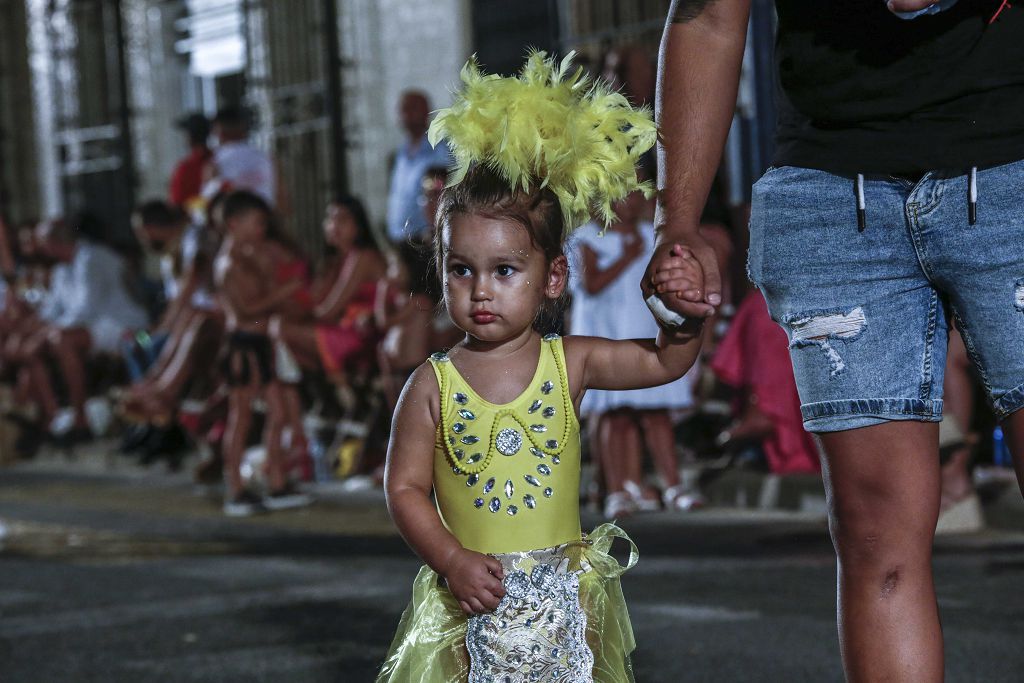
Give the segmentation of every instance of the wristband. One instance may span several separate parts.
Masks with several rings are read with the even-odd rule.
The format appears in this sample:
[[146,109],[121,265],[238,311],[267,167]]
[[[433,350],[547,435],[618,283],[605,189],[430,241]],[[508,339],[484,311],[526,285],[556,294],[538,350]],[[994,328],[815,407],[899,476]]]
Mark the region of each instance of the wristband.
[[654,316],[664,325],[670,328],[678,328],[683,326],[687,319],[675,312],[671,311],[657,295],[653,294],[645,299],[648,307]]

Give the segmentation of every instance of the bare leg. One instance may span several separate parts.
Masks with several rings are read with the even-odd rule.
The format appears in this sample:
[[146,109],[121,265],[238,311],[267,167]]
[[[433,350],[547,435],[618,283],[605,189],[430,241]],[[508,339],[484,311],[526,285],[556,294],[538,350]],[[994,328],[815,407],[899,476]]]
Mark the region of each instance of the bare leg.
[[87,398],[85,369],[83,361],[91,346],[91,339],[88,331],[84,328],[70,328],[56,331],[51,341],[54,354],[61,368],[67,387],[71,405],[74,410],[76,426],[83,427],[87,424],[85,414],[85,402]]
[[224,474],[227,487],[228,498],[234,498],[243,490],[244,486],[241,476],[240,468],[252,420],[251,403],[256,391],[250,387],[232,387],[229,394],[228,418],[223,441]]
[[308,369],[321,369],[319,348],[317,344],[315,325],[292,323],[282,320],[280,324],[279,338],[295,356],[301,366]]
[[680,483],[675,447],[675,440],[671,421],[667,410],[650,410],[639,413],[641,428],[647,448],[651,455],[656,469],[662,480],[665,487],[673,487]]
[[281,490],[285,487],[287,480],[286,470],[282,445],[282,434],[286,421],[287,415],[286,400],[284,396],[285,386],[281,382],[274,380],[265,387],[264,394],[267,406],[266,421],[263,437],[267,460],[268,487],[272,492]]
[[830,512],[830,528],[838,560],[838,625],[846,679],[852,683],[885,681],[936,682],[943,680],[943,645],[931,568],[931,551],[939,506],[940,484],[936,462],[938,427],[932,422],[892,422],[870,427],[822,435],[826,455],[823,469]]
[[173,352],[169,362],[154,384],[154,389],[163,402],[172,402],[178,398],[192,375],[197,354],[204,346],[202,342],[216,333],[216,325],[210,317],[198,311],[190,320]]
[[1003,428],[1007,436],[1007,443],[1013,457],[1018,483],[1024,493],[1024,410],[1018,410],[1003,421]]
[[27,376],[32,396],[38,404],[41,411],[42,422],[44,429],[48,429],[51,422],[58,410],[59,406],[51,384],[51,379],[42,360],[35,358],[25,363],[21,370]]
[[[952,419],[963,434],[968,436],[973,412],[974,390],[969,371],[971,364],[961,336],[955,331],[950,331],[944,385],[944,404],[948,415],[947,419]],[[942,463],[942,505],[944,509],[970,496],[974,491],[969,469],[971,454],[971,445],[963,445],[953,452]]]

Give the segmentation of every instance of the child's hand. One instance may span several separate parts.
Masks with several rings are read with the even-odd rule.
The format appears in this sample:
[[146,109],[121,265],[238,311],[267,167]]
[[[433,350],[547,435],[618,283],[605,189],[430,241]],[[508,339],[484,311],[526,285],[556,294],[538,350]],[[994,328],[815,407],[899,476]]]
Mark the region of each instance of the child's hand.
[[654,264],[655,274],[653,281],[656,293],[664,300],[669,295],[674,294],[679,298],[694,302],[702,302],[704,294],[701,288],[704,278],[700,264],[689,249],[675,243],[669,253]]
[[465,549],[460,549],[454,553],[449,563],[445,576],[449,589],[458,601],[461,608],[466,614],[471,616],[493,611],[498,605],[505,592],[502,582],[503,572],[501,563],[493,557]]

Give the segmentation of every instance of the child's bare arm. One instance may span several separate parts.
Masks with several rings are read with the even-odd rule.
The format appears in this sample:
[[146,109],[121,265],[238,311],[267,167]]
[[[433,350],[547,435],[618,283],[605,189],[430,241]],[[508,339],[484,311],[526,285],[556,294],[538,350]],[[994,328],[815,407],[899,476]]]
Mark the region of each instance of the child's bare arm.
[[439,411],[437,382],[429,365],[423,364],[413,373],[400,396],[393,423],[385,474],[385,487],[389,511],[402,536],[425,563],[446,579],[450,590],[466,613],[477,614],[495,609],[503,594],[501,564],[493,557],[465,549],[444,526],[431,499],[434,449]]
[[[583,379],[581,388],[616,390],[635,389],[661,385],[679,378],[694,364],[700,349],[702,318],[686,322],[682,327],[662,331],[657,339],[615,340],[592,337],[568,337],[567,353],[577,358]],[[692,291],[702,280],[698,262],[686,250],[674,251],[665,258],[664,266],[674,271],[674,280],[683,292]]]

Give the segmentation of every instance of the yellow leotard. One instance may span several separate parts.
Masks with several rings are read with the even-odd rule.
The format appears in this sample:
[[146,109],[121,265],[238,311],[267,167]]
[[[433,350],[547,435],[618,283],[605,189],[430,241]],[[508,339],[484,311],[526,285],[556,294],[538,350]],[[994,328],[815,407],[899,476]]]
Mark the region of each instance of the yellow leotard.
[[535,376],[519,398],[499,406],[483,399],[467,383],[445,354],[436,354],[430,358],[441,392],[441,418],[438,426],[433,471],[437,507],[444,523],[465,548],[484,553],[509,553],[544,548],[581,540],[579,512],[580,453],[579,425],[568,388],[562,339],[555,334],[543,338]]

